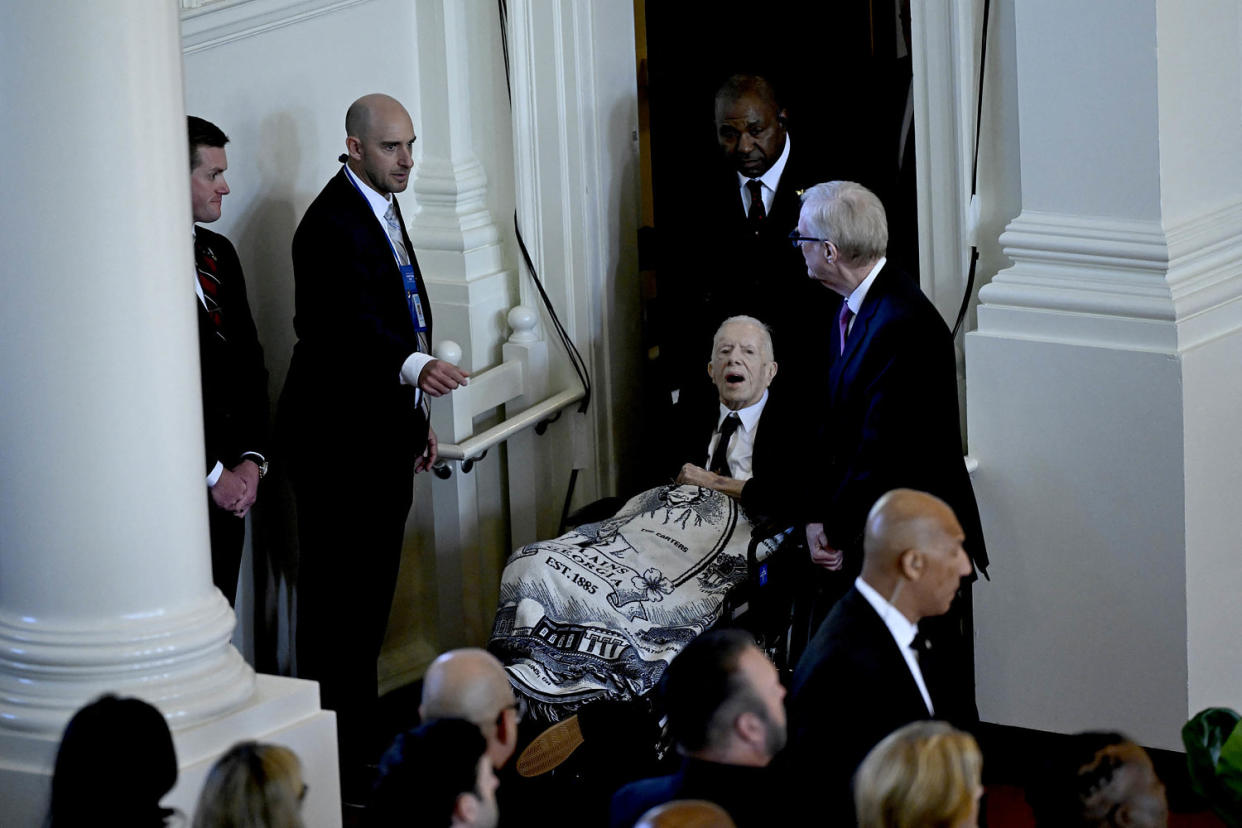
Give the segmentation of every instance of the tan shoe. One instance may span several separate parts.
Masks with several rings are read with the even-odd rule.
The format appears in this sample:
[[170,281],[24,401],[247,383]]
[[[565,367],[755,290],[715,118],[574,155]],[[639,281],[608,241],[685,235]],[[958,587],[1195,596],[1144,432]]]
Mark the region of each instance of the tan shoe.
[[534,777],[552,770],[567,760],[574,751],[584,743],[582,732],[577,714],[551,726],[536,737],[519,756],[516,765],[517,772],[524,777]]

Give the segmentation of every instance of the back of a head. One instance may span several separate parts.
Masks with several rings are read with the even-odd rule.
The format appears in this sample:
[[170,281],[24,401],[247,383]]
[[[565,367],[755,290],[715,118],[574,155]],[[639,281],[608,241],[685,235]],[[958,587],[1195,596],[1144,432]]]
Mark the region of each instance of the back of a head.
[[672,660],[661,681],[661,693],[670,731],[676,744],[683,753],[693,754],[707,748],[720,746],[716,743],[724,729],[721,722],[726,716],[729,703],[746,694],[750,689],[746,677],[738,670],[738,662],[746,648],[754,646],[753,639],[745,632],[733,628],[709,631],[692,641]]
[[127,826],[162,826],[172,811],[160,807],[160,801],[176,782],[178,766],[170,731],[163,716],[156,708],[141,700],[106,695],[80,709],[67,725],[57,754],[51,789],[51,801],[46,823],[53,828],[122,823]]
[[1092,826],[1126,825],[1135,828],[1162,828],[1167,825],[1168,813],[1164,787],[1156,775],[1149,758],[1141,748],[1121,734],[1114,732],[1087,732],[1072,737],[1066,749],[1044,761],[1036,782],[1026,794],[1040,828],[1088,828]]
[[972,824],[981,790],[981,755],[973,737],[942,722],[918,721],[896,730],[874,747],[860,766],[855,777],[855,805],[860,828],[953,828]]
[[513,704],[514,696],[504,668],[498,659],[486,650],[475,648],[463,648],[449,651],[439,656],[428,669],[424,679],[420,708],[424,721],[439,718],[462,718],[482,725],[495,717],[503,707]]
[[300,762],[293,752],[281,746],[247,741],[235,745],[213,766],[198,800],[193,828],[302,828],[300,811],[304,788]]
[[880,199],[870,190],[858,183],[849,181],[832,181],[815,185],[804,192],[802,213],[816,232],[835,244],[846,262],[856,264],[876,260],[886,254],[889,235],[886,212]]
[[716,803],[704,800],[675,800],[655,807],[644,813],[634,828],[735,828],[735,823],[724,809]]
[[865,525],[863,575],[873,585],[886,574],[895,574],[899,567],[901,556],[908,550],[924,547],[947,535],[961,530],[952,510],[944,501],[928,493],[911,489],[894,489],[881,496],[871,508]]
[[486,744],[478,726],[464,720],[447,718],[434,720],[399,735],[381,760],[378,779],[365,818],[365,824],[376,827],[411,824],[439,827],[451,825],[458,795],[477,791],[479,759],[484,755]]

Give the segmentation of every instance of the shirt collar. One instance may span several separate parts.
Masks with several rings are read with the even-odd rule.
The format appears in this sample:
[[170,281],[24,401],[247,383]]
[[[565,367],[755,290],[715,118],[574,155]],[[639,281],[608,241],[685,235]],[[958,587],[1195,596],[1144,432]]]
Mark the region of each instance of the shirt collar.
[[908,648],[913,641],[918,630],[916,625],[909,621],[902,612],[894,606],[860,576],[856,578],[854,585],[863,596],[874,609],[888,628],[896,643],[902,648]]
[[391,202],[391,193],[386,196],[379,193],[356,176],[346,163],[342,165],[346,174],[365,198],[379,220],[384,221]]
[[766,388],[759,401],[749,406],[735,411],[728,408],[723,404],[719,404],[719,414],[717,430],[730,413],[738,413],[741,428],[748,433],[753,429],[759,420],[763,409],[767,401],[769,392]]
[[886,257],[882,256],[873,267],[866,278],[856,287],[847,299],[847,303],[852,313],[857,316],[860,310],[866,295],[881,269],[883,268],[886,262]]
[[[775,163],[762,175],[755,179],[762,182],[765,187],[773,192],[777,189],[781,176],[789,158],[791,141],[788,132],[785,137],[785,145],[781,154]],[[739,172],[738,177],[739,187],[744,187],[752,178]]]

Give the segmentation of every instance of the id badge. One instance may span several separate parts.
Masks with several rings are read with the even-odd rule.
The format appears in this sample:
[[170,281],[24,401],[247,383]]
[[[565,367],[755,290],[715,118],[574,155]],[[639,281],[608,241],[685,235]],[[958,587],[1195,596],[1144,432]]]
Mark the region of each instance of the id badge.
[[416,331],[421,332],[427,332],[426,316],[423,309],[413,265],[401,265],[400,269],[404,283],[407,301]]

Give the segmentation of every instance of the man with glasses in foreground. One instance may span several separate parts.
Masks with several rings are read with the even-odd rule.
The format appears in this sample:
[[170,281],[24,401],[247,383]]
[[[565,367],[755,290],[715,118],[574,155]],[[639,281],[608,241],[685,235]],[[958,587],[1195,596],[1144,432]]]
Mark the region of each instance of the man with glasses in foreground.
[[464,648],[447,651],[436,658],[425,674],[419,713],[423,721],[444,718],[462,718],[479,725],[487,742],[487,754],[496,770],[502,768],[514,752],[522,711],[515,698],[505,670],[499,661],[487,651],[477,648]]

